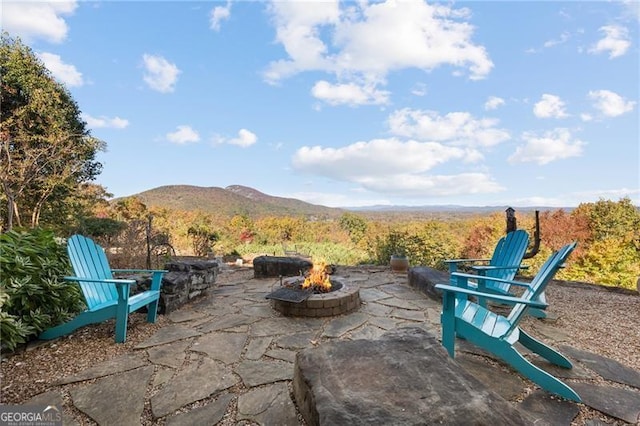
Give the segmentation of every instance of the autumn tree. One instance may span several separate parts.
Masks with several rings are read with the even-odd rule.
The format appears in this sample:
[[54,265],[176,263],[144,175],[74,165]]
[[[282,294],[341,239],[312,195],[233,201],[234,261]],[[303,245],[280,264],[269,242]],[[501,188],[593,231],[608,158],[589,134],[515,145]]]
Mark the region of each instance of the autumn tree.
[[63,200],[74,193],[80,184],[94,179],[101,171],[101,164],[95,160],[96,153],[104,147],[103,142],[91,136],[86,124],[81,118],[78,106],[64,86],[55,80],[43,64],[26,45],[3,32],[0,44],[0,100],[2,104],[0,130],[0,182],[4,204],[3,214],[6,218],[5,228],[11,229],[14,225],[35,227],[39,225],[43,208],[53,200]]
[[341,229],[345,230],[349,234],[351,241],[355,244],[359,244],[363,239],[367,231],[368,226],[366,221],[363,217],[353,213],[347,212],[340,217],[339,222]]

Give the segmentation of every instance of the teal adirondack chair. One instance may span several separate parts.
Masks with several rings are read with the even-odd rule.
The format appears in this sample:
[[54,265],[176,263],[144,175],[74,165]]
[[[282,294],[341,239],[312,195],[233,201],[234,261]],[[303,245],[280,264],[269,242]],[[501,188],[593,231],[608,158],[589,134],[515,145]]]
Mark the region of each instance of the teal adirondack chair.
[[[441,320],[442,328],[442,343],[452,358],[454,357],[455,336],[458,336],[499,357],[523,375],[549,392],[581,403],[579,395],[565,383],[533,364],[519,353],[513,345],[517,342],[556,365],[569,369],[573,366],[565,356],[527,334],[518,325],[528,309],[535,308],[545,309],[547,305],[539,301],[539,296],[574,249],[576,242],[565,246],[551,256],[542,267],[531,283],[504,280],[488,277],[486,279],[524,287],[524,291],[521,297],[500,295],[467,288],[466,281],[475,276],[471,274],[455,273],[454,277],[459,283],[455,286],[440,284],[434,286],[444,292]],[[514,305],[508,316],[502,316],[468,300],[468,296],[483,297]]]
[[[504,282],[483,279],[482,277],[489,277],[507,280],[513,280],[518,270],[528,268],[521,264],[529,243],[529,234],[523,230],[516,230],[509,233],[499,240],[490,259],[451,259],[445,260],[449,268],[451,285],[456,285],[456,280],[453,275],[458,271],[458,266],[467,263],[471,263],[471,268],[478,276],[474,281],[468,281],[469,287],[483,291],[510,296],[514,295],[511,291],[511,285]],[[527,314],[541,318],[547,317],[543,310],[531,309]],[[540,296],[540,302],[546,303],[546,298],[543,292]],[[482,298],[479,302],[481,306],[486,307],[486,299]]]
[[[90,324],[99,323],[111,318],[115,318],[115,341],[120,344],[126,340],[128,314],[146,306],[147,310],[147,322],[154,323],[156,319],[161,285],[163,274],[167,272],[163,270],[151,270],[111,269],[104,250],[92,240],[80,235],[75,235],[69,238],[67,250],[75,275],[71,277],[63,277],[67,281],[77,282],[80,286],[87,306],[86,310],[68,322],[48,329],[41,334],[38,338],[45,340],[56,338],[70,333],[80,327]],[[140,272],[152,274],[151,289],[130,297],[130,286],[136,282],[131,279],[114,279],[113,272],[133,273]]]

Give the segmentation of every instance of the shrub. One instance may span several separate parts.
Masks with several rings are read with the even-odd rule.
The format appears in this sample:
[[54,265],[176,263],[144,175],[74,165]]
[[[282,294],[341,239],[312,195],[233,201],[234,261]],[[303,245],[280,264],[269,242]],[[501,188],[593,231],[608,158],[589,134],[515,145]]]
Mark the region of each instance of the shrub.
[[48,328],[68,320],[83,308],[83,301],[81,293],[77,285],[64,282],[61,277],[69,275],[70,267],[64,245],[56,239],[54,233],[40,228],[27,231],[12,230],[0,235],[0,328],[2,340],[2,347],[11,350]]

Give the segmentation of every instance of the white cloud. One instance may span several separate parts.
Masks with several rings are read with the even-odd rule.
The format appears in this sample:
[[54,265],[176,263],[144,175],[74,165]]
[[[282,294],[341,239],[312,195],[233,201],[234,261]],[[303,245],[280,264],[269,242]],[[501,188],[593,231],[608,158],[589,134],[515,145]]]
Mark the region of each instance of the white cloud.
[[68,31],[68,26],[64,19],[64,15],[72,15],[77,7],[77,1],[56,1],[46,2],[24,1],[10,1],[2,3],[1,9],[2,29],[14,36],[19,36],[26,42],[30,42],[34,40],[39,39],[54,43],[61,43],[66,39]]
[[219,31],[221,27],[221,22],[224,20],[228,20],[230,16],[231,8],[231,2],[227,2],[226,6],[217,6],[212,9],[210,16],[210,28],[215,31]]
[[321,100],[331,105],[347,104],[353,106],[357,105],[378,104],[387,104],[389,101],[389,91],[378,90],[373,86],[360,86],[355,83],[339,84],[332,84],[326,81],[322,80],[316,83],[312,89],[312,95],[316,98]]
[[148,54],[144,54],[143,59],[145,71],[143,78],[150,88],[163,93],[174,92],[178,76],[181,72],[175,64],[171,63],[161,56],[157,56]]
[[244,148],[248,147],[256,143],[258,139],[256,135],[250,131],[246,129],[240,129],[238,133],[238,137],[230,139],[228,143],[232,145],[236,145]]
[[588,122],[593,120],[593,116],[591,114],[585,113],[581,113],[580,116],[581,120],[585,122]]
[[472,42],[474,27],[467,22],[470,12],[466,9],[456,9],[444,4],[428,4],[422,1],[400,2],[388,0],[383,2],[292,2],[272,1],[270,8],[276,28],[276,40],[283,45],[288,58],[270,63],[264,75],[268,82],[274,83],[298,73],[308,71],[323,71],[335,75],[342,85],[356,81],[360,85],[385,85],[387,73],[402,69],[415,68],[429,71],[444,65],[466,70],[470,79],[481,79],[487,76],[493,65],[484,47]]
[[64,63],[59,55],[45,52],[42,52],[37,54],[37,55],[43,62],[57,80],[70,87],[78,87],[84,85],[82,74],[76,69],[74,65]]
[[246,148],[256,143],[258,139],[257,135],[252,132],[248,130],[243,128],[238,131],[238,136],[235,138],[229,138],[223,137],[218,135],[214,136],[213,141],[216,144],[226,144],[239,146],[243,148]]
[[292,164],[294,169],[299,170],[313,171],[313,173],[341,180],[353,180],[358,181],[377,175],[391,175],[401,173],[416,173],[428,170],[439,164],[455,159],[462,159],[465,155],[465,150],[455,147],[448,147],[435,142],[423,142],[411,141],[403,142],[395,138],[388,139],[377,139],[367,142],[359,142],[340,148],[324,148],[320,146],[298,148],[293,157]]
[[564,118],[569,117],[565,110],[565,104],[560,97],[554,95],[548,94],[543,94],[541,100],[534,105],[533,111],[535,116],[539,118]]
[[176,131],[172,133],[167,133],[166,137],[168,141],[173,143],[183,145],[181,144],[194,143],[200,141],[200,137],[197,131],[196,131],[187,125],[178,125]]
[[359,207],[377,205],[391,205],[390,200],[383,198],[355,198],[352,194],[317,192],[295,192],[297,193],[283,194],[279,195],[286,198],[292,198],[304,201],[309,203],[331,207]]
[[128,127],[129,121],[125,119],[119,117],[115,117],[111,118],[105,116],[95,117],[88,115],[90,114],[82,113],[82,118],[87,124],[91,128],[111,128],[122,129]]
[[588,97],[594,101],[594,107],[604,115],[610,117],[615,117],[631,111],[633,110],[636,103],[635,101],[628,101],[616,93],[608,90],[597,90],[595,91],[590,91]]
[[612,200],[627,197],[631,198],[632,203],[636,205],[640,202],[640,190],[636,189],[631,189],[624,188],[620,189],[608,189],[574,192],[565,193],[555,197],[536,196],[519,198],[515,200],[515,205],[528,206],[570,207],[577,206],[582,203],[596,202],[602,199]]
[[494,110],[501,106],[505,104],[505,100],[502,98],[494,96],[490,96],[487,100],[484,105],[484,109],[487,110]]
[[605,52],[609,52],[609,58],[612,59],[624,55],[630,47],[631,43],[629,39],[628,29],[625,27],[617,25],[608,25],[600,28],[599,31],[605,34],[604,38],[601,39],[589,49],[589,53],[597,54]]
[[396,196],[415,197],[439,197],[459,195],[496,193],[505,189],[485,173],[463,173],[456,175],[397,175],[392,178],[373,176],[367,181],[362,182],[363,187],[369,190]]
[[432,168],[452,160],[464,160],[469,151],[456,147],[449,147],[436,142],[419,142],[412,140],[404,142],[394,138],[372,140],[368,142],[358,142],[341,148],[303,147],[297,150],[292,159],[292,168],[297,171],[317,175],[336,180],[354,183],[369,191],[399,196],[415,196],[420,197],[493,192],[503,189],[487,175],[482,173],[465,173],[458,175],[430,175],[426,173]]
[[389,117],[389,126],[392,134],[421,140],[436,141],[445,141],[453,145],[457,145],[473,147],[487,147],[496,145],[509,139],[510,135],[506,130],[497,128],[498,120],[485,118],[477,119],[467,112],[453,112],[442,116],[433,111],[414,110],[406,108],[393,112]]
[[557,45],[562,44],[569,40],[570,36],[570,34],[566,31],[562,33],[558,39],[551,39],[545,42],[543,45],[545,48],[549,48]]
[[577,139],[574,139],[569,130],[564,128],[558,128],[551,131],[545,132],[541,137],[531,132],[524,133],[521,138],[525,141],[524,145],[517,147],[516,151],[508,159],[510,163],[527,162],[533,162],[542,165],[562,159],[579,156],[582,154],[585,143]]
[[420,96],[420,97],[424,96],[428,93],[426,84],[422,83],[417,83],[413,88],[411,91],[412,94],[416,96]]

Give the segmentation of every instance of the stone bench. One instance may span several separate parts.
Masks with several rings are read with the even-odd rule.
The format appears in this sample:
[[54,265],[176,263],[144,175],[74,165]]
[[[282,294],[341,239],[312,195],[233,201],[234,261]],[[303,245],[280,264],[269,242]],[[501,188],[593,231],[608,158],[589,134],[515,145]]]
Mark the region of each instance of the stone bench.
[[258,278],[281,277],[302,275],[308,271],[313,266],[312,262],[306,259],[295,257],[263,256],[260,256],[253,259],[254,278]]
[[408,276],[408,282],[410,286],[422,292],[431,298],[437,301],[442,301],[442,292],[434,287],[437,284],[449,284],[449,273],[441,271],[425,266],[417,266],[409,269]]

